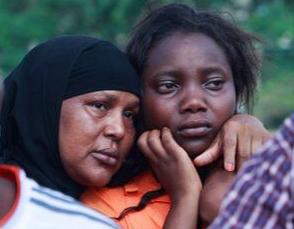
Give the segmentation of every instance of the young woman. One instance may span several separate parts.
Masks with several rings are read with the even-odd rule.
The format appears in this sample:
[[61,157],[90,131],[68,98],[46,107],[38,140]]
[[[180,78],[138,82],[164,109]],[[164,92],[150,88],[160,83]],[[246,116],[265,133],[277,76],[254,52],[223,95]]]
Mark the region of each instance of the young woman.
[[[202,186],[198,172],[203,174],[203,169],[195,168],[191,159],[202,155],[213,144],[218,145],[223,133],[221,128],[228,127],[226,123],[238,112],[238,108],[242,105],[249,105],[254,93],[259,66],[259,62],[253,44],[254,38],[218,15],[207,11],[196,11],[182,4],[172,4],[160,8],[150,13],[138,24],[127,48],[127,52],[138,73],[142,77],[143,109],[146,130],[139,139],[139,145],[141,150],[149,160],[153,173],[149,171],[142,173],[124,186],[114,188],[90,189],[83,195],[82,201],[91,206],[118,220],[123,228],[196,228],[198,215],[198,208]],[[243,161],[248,159],[253,151],[269,137],[268,133],[261,125],[255,134],[249,124],[246,131],[241,131],[245,136],[234,135],[235,129],[228,133],[237,138],[231,144],[238,147],[239,157],[237,165],[225,155],[225,167],[231,171],[236,167],[240,167]],[[218,203],[221,199],[233,176],[225,174],[216,186],[213,193],[203,194],[203,201],[208,198]],[[210,209],[201,206],[200,211],[210,211]],[[244,137],[245,141],[240,145],[239,137]],[[218,148],[228,150],[227,145]],[[219,176],[220,172],[212,173]]]

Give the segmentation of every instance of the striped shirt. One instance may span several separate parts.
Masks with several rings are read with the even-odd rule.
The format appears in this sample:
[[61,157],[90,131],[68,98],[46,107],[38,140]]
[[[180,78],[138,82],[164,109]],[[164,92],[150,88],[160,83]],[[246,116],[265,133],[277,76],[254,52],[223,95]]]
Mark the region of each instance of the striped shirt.
[[282,127],[277,133],[274,138],[266,143],[252,158],[244,167],[237,177],[231,189],[226,196],[222,205],[219,216],[215,219],[213,223],[209,228],[211,229],[244,228],[287,229],[294,228],[294,137],[294,112],[284,123]]
[[91,209],[84,206],[79,202],[72,198],[61,193],[41,186],[32,180],[26,177],[24,171],[14,166],[0,165],[0,176],[5,177],[13,181],[16,185],[16,196],[14,205],[4,217],[0,219],[0,228],[11,229],[9,228],[18,229],[23,229],[28,228],[32,229],[37,228],[46,228],[51,229],[68,228],[72,229],[77,228],[91,229],[89,228],[102,229],[113,229],[118,227],[113,221],[101,214]]

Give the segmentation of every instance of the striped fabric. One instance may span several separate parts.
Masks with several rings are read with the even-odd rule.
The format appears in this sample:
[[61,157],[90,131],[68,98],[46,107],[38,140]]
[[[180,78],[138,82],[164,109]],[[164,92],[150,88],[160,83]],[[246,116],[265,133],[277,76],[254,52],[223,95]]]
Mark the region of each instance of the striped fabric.
[[237,229],[241,228],[256,229],[260,228],[277,229],[290,229],[294,228],[294,112],[284,123],[282,127],[277,133],[273,139],[267,142],[264,147],[257,152],[238,175],[235,182],[226,196],[221,208],[220,214],[209,228],[212,229],[224,229],[231,228]]
[[[92,228],[99,229],[111,229],[118,228],[113,221],[101,214],[91,209],[84,206],[79,202],[68,196],[62,194],[62,193],[40,186],[32,180],[26,177],[25,173],[21,170],[19,170],[18,177],[19,181],[16,181],[16,184],[20,184],[19,195],[19,200],[14,210],[10,212],[11,216],[9,218],[1,228],[14,229],[23,229],[27,228],[34,229],[34,228],[39,229],[48,228],[52,229],[67,228],[72,229],[76,228],[83,229],[88,229]],[[0,170],[2,170],[6,166],[1,165]]]

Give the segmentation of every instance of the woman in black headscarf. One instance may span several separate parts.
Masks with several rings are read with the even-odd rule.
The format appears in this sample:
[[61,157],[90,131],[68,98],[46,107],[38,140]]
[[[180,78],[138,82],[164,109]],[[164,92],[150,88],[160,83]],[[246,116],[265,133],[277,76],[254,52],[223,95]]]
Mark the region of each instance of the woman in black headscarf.
[[114,173],[118,170],[131,147],[135,136],[134,115],[138,112],[139,104],[139,80],[124,54],[108,42],[92,38],[80,36],[68,36],[51,40],[40,45],[30,51],[16,69],[5,79],[5,95],[1,115],[1,156],[4,162],[18,165],[25,170],[28,175],[40,184],[78,198],[84,186],[103,186],[107,184]]

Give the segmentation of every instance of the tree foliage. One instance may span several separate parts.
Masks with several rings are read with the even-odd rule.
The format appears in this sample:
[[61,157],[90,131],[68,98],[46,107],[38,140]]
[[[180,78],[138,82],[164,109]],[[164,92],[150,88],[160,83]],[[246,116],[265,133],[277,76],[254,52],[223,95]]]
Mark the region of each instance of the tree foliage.
[[261,49],[265,59],[259,95],[256,108],[256,115],[263,120],[270,126],[276,127],[285,116],[294,110],[294,92],[290,85],[294,85],[293,68],[294,51],[293,47],[294,27],[293,1],[289,0],[186,0],[180,1],[168,0],[75,0],[0,0],[0,72],[4,77],[17,65],[27,51],[40,42],[56,36],[68,34],[85,34],[109,40],[123,48],[127,41],[129,33],[141,14],[156,6],[176,2],[182,2],[194,6],[230,12],[241,26],[247,30],[259,34],[264,41],[264,45]]

